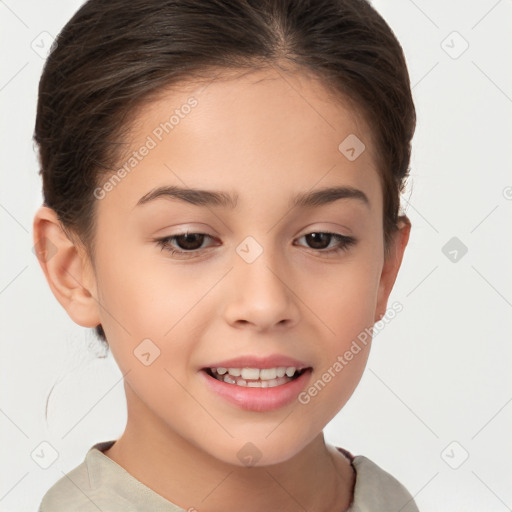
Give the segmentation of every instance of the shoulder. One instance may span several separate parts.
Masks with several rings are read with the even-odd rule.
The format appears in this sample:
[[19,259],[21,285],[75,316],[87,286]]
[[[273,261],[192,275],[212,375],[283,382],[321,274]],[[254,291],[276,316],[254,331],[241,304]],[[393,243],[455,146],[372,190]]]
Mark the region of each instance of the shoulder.
[[352,464],[356,472],[356,481],[354,491],[354,498],[351,512],[371,512],[375,511],[384,512],[419,512],[412,496],[406,488],[395,478],[372,461],[364,456],[360,455],[352,458]]
[[[83,462],[60,478],[44,495],[39,505],[38,512],[98,512],[98,510],[121,510],[129,512],[137,512],[132,504],[121,496],[108,490],[104,485],[99,484],[97,469],[94,465],[94,449],[99,448],[104,449],[111,441],[94,445],[87,454]],[[103,473],[102,477],[107,476]]]
[[115,441],[105,441],[96,444],[89,449],[82,463],[67,473],[50,488],[43,497],[37,512],[141,512],[150,510],[152,512],[185,512],[181,508],[163,498],[133,476],[104,453]]

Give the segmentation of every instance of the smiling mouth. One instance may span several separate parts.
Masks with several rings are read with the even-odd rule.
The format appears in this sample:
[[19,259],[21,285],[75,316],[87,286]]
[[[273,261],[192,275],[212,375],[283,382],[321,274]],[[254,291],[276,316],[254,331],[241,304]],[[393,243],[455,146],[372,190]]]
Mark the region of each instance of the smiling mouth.
[[205,368],[204,371],[211,377],[225,383],[243,387],[266,388],[281,386],[290,382],[296,379],[306,371],[312,368],[280,367],[262,369],[256,368],[225,368],[219,367],[217,368]]

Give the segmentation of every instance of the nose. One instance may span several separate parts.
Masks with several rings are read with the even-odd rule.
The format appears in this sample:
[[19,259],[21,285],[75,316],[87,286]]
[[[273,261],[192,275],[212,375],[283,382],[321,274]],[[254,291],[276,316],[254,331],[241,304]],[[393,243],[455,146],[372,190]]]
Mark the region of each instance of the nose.
[[225,320],[234,328],[249,327],[257,331],[264,331],[276,328],[289,328],[298,323],[300,311],[297,302],[297,297],[293,290],[293,283],[291,283],[291,273],[283,270],[286,266],[284,262],[280,264],[271,254],[270,251],[264,251],[252,264],[245,261],[237,256],[234,267],[230,274],[227,285],[229,289],[229,298],[224,311]]

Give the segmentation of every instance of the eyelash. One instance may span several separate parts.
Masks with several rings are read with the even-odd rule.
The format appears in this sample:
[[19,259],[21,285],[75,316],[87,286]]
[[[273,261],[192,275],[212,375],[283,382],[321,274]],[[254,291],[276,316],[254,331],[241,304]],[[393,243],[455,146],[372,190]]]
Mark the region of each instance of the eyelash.
[[[311,234],[320,234],[329,235],[337,239],[340,244],[337,246],[328,250],[309,248],[314,251],[323,254],[336,254],[348,251],[350,247],[356,244],[357,240],[353,237],[342,235],[338,233],[319,231],[312,231],[314,232],[307,233],[298,238],[302,238]],[[214,238],[209,235],[204,233],[185,232],[181,233],[159,239],[154,240],[161,249],[171,253],[171,255],[178,255],[185,258],[194,257],[195,253],[199,252],[200,249],[186,251],[174,249],[169,243],[180,237],[188,235],[203,235],[209,238]]]

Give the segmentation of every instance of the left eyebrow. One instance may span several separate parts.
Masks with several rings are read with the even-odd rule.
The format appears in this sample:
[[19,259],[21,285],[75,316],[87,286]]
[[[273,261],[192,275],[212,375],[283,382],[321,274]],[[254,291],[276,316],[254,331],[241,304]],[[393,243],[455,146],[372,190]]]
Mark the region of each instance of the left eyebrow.
[[[238,194],[230,194],[226,192],[186,188],[175,186],[162,186],[152,190],[139,199],[136,206],[143,205],[158,198],[175,199],[195,205],[204,207],[213,206],[234,209],[237,207],[239,197]],[[366,194],[361,190],[352,187],[344,186],[338,187],[331,187],[318,190],[312,192],[300,193],[293,197],[290,204],[290,208],[297,207],[318,207],[324,205],[329,204],[341,199],[355,199],[370,207],[370,202]]]
[[292,200],[290,207],[318,207],[324,205],[329,204],[341,199],[354,199],[359,201],[366,205],[369,209],[370,205],[370,202],[366,194],[362,190],[347,186],[341,186],[337,187],[332,187],[321,189],[311,192],[297,194]]

